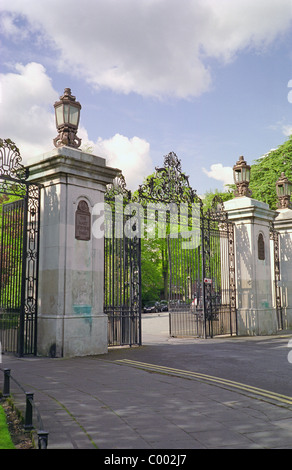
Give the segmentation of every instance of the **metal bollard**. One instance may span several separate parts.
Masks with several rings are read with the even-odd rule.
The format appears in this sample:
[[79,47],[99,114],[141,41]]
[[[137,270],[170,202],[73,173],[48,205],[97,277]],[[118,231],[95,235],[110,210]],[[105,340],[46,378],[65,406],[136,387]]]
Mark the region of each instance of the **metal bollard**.
[[8,397],[10,396],[10,375],[11,369],[6,369],[8,368],[4,369],[4,382],[3,393],[3,397],[7,398]]
[[25,421],[24,426],[25,430],[31,430],[33,427],[32,419],[33,417],[33,398],[34,394],[30,392],[25,392],[26,396],[26,404]]
[[48,435],[49,433],[45,431],[38,431],[38,448],[41,449],[47,449],[48,443]]

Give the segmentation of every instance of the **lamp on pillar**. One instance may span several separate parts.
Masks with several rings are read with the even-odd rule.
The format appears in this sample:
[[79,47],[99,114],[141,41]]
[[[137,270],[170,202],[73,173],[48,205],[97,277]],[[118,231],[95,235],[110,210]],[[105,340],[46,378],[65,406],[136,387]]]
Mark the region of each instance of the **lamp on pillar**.
[[250,167],[245,161],[243,156],[240,156],[239,159],[233,168],[234,181],[236,185],[236,189],[234,193],[236,198],[237,197],[244,196],[250,197],[252,193],[250,189],[249,190],[250,174]]
[[292,184],[285,175],[286,174],[282,172],[280,177],[276,183],[276,190],[278,198],[278,202],[277,207],[281,209],[287,208],[291,208],[290,200],[292,189]]
[[81,145],[81,139],[76,136],[77,132],[79,123],[81,106],[79,102],[77,102],[75,96],[71,95],[71,88],[65,88],[64,93],[60,98],[60,101],[55,102],[54,106],[55,110],[56,125],[58,132],[58,136],[53,140],[55,147],[67,146],[77,148]]

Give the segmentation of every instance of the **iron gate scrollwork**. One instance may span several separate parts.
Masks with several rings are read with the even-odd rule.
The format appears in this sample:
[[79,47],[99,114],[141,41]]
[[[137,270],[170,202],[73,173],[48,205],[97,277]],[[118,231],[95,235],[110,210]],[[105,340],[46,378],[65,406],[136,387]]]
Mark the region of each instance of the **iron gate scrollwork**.
[[[119,175],[113,183],[109,186],[105,196],[104,259],[104,311],[108,318],[108,346],[133,345],[141,345],[141,239],[137,236],[125,236],[125,226],[130,219],[130,215],[126,214],[124,210],[126,205],[130,203],[131,199],[131,193],[127,190],[123,175]],[[135,231],[139,227],[133,227]]]
[[1,227],[0,272],[0,339],[2,351],[16,353],[20,356],[37,353],[37,305],[38,283],[39,214],[40,186],[28,182],[29,175],[27,170],[22,164],[19,150],[10,139],[0,139],[0,181]]
[[[164,297],[168,303],[170,336],[189,336],[210,337],[222,334],[237,335],[235,283],[234,238],[234,224],[229,221],[221,200],[215,197],[209,211],[204,210],[203,202],[189,184],[189,178],[181,171],[181,163],[174,152],[170,152],[164,159],[164,166],[155,168],[155,173],[147,178],[133,195],[126,188],[125,181],[122,175],[109,187],[105,196],[105,245],[105,277],[104,310],[108,317],[109,345],[141,344],[141,296],[143,287],[141,283],[141,258],[145,249],[155,250],[155,244],[141,243],[141,238],[161,239],[156,248],[161,250],[162,275],[164,276]],[[137,205],[135,209],[142,212],[133,225],[132,211],[123,210],[129,204]],[[125,232],[125,228],[130,220],[132,225],[130,237]]]
[[[236,335],[237,331],[234,242],[234,224],[229,220],[222,200],[216,195],[213,200],[211,208],[205,211],[203,202],[189,184],[189,177],[182,172],[180,160],[174,152],[170,152],[164,159],[164,166],[156,168],[153,176],[147,178],[146,182],[139,187],[136,199],[146,206],[149,202],[157,205],[156,222],[159,223],[159,210],[163,209],[166,213],[165,221],[168,226],[167,240],[168,262],[167,268],[169,281],[168,300],[171,336],[189,336],[210,337],[223,334]],[[160,208],[159,203],[165,207]]]

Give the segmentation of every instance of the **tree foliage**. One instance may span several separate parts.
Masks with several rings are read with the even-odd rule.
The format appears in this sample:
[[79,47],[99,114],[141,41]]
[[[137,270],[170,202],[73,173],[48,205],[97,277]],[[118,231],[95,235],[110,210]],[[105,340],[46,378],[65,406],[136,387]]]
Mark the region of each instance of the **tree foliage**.
[[142,302],[144,305],[147,301],[154,300],[159,300],[162,295],[164,287],[163,280],[164,280],[163,271],[163,246],[161,246],[161,240],[157,239],[145,239],[147,238],[141,240],[142,244],[141,245],[142,252],[141,261],[142,289]]
[[223,202],[233,199],[234,195],[233,190],[229,189],[228,191],[219,191],[217,188],[213,191],[209,190],[208,192],[207,190],[203,197],[203,208],[204,212],[207,212],[207,210],[211,209],[213,200],[215,196],[219,196],[220,198]]
[[15,208],[14,211],[13,216],[10,220],[9,229],[9,236],[2,236],[2,233],[5,227],[3,227],[3,205],[14,202],[20,199],[18,196],[2,193],[0,195],[0,265],[1,271],[0,275],[1,279],[1,285],[0,300],[1,304],[7,304],[8,297],[10,297],[13,292],[13,299],[10,299],[10,303],[17,304],[20,300],[20,289],[18,284],[19,274],[21,270],[21,261],[23,236],[22,232],[23,222],[23,212],[21,208]]
[[268,203],[271,209],[276,209],[277,205],[276,184],[277,181],[280,177],[282,172],[284,172],[286,177],[292,182],[292,136],[290,136],[288,140],[281,145],[276,149],[271,151],[267,154],[257,159],[251,166],[251,175],[250,188],[252,191],[252,198]]

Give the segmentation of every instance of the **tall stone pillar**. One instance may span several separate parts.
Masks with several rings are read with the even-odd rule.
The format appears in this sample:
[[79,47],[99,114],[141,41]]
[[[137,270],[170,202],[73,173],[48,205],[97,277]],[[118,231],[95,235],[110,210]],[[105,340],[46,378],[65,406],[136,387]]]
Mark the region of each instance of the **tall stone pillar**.
[[270,224],[274,219],[276,215],[275,211],[270,210],[268,205],[264,203],[253,199],[249,197],[244,196],[242,197],[237,197],[229,201],[225,202],[225,209],[228,213],[228,218],[235,223],[235,252],[237,291],[237,313],[238,335],[268,335],[277,333],[277,320],[276,311],[273,304],[273,293],[272,282],[273,276],[271,263],[270,242]]
[[103,312],[104,278],[104,240],[95,238],[91,230],[94,204],[103,202],[106,185],[112,182],[118,173],[118,170],[107,167],[103,158],[64,146],[53,150],[29,162],[30,180],[43,184],[41,193],[40,242],[38,322],[38,354],[55,357],[67,357],[100,354],[107,352],[107,318]]
[[279,234],[279,250],[280,272],[280,280],[279,285],[281,293],[281,303],[284,323],[283,327],[287,329],[292,329],[292,210],[289,208],[277,209],[277,216],[274,223],[275,228]]

